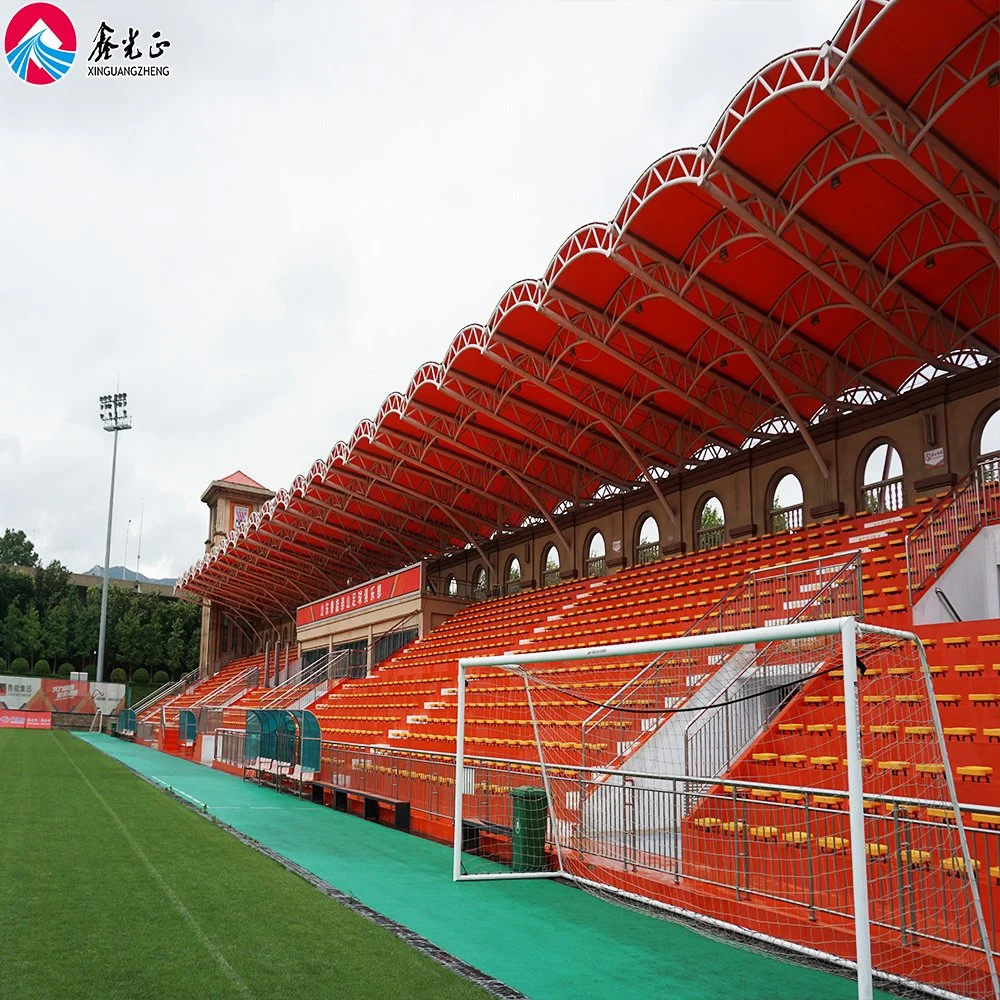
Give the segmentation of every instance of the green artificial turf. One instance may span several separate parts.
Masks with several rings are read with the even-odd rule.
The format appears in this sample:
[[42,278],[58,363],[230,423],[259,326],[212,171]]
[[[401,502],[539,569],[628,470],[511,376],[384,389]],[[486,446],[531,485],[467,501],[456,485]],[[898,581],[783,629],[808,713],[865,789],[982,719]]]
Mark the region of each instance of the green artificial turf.
[[483,997],[483,992],[381,928],[320,893],[314,887],[127,771],[120,764],[67,733],[0,731],[0,998],[172,998],[190,997],[347,998],[423,997],[438,1000]]
[[[536,1000],[689,1000],[850,1000],[857,997],[857,984],[821,970],[793,964],[700,934],[687,927],[604,901],[578,889],[548,880],[453,883],[451,848],[244,781],[230,775],[138,745],[101,735],[81,733],[77,736],[146,776],[203,805],[207,812],[468,963]],[[418,995],[385,991],[385,997]]]

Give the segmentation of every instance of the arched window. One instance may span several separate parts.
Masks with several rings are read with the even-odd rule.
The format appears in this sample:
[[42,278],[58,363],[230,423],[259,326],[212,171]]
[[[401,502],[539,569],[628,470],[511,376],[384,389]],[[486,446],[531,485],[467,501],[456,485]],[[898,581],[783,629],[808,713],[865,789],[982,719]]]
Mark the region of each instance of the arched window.
[[651,562],[659,558],[661,554],[660,547],[660,534],[658,524],[652,514],[647,514],[638,524],[637,539],[635,550],[635,565],[641,565]]
[[447,596],[454,597],[458,596],[458,582],[455,576],[451,575],[448,579],[446,586],[446,592]]
[[802,527],[804,510],[802,486],[797,476],[790,472],[779,475],[768,504],[768,531],[773,532],[782,532],[796,530]]
[[590,537],[586,550],[585,573],[586,577],[595,577],[604,576],[606,569],[606,551],[604,537],[599,531],[595,531]]
[[516,556],[512,556],[508,561],[505,576],[505,591],[508,596],[519,593],[521,586],[521,570],[520,563]]
[[701,504],[698,513],[696,533],[696,549],[701,550],[718,546],[723,543],[725,536],[725,519],[724,508],[716,495],[708,495]]
[[543,587],[558,585],[561,579],[560,570],[560,558],[558,549],[554,544],[550,544],[543,553],[541,578]]
[[1000,482],[1000,406],[986,418],[982,426],[975,463],[980,482],[985,483],[995,483]]
[[484,600],[488,592],[488,575],[487,570],[483,567],[479,567],[474,576],[473,581],[473,598],[476,600]]
[[881,513],[902,508],[905,503],[903,483],[903,469],[900,456],[896,448],[891,443],[883,441],[874,445],[864,459],[860,510],[872,513]]

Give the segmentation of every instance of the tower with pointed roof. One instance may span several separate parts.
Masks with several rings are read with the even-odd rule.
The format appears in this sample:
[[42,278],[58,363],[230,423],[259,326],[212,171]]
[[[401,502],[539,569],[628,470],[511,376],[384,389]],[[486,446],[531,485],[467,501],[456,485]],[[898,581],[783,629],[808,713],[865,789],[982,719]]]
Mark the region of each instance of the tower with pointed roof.
[[[246,521],[274,496],[273,492],[238,469],[226,477],[212,481],[200,498],[209,507],[209,521],[205,547],[207,551]],[[247,637],[221,608],[213,615],[211,601],[205,600],[202,606],[202,617],[199,662],[213,670],[229,659],[246,651]]]

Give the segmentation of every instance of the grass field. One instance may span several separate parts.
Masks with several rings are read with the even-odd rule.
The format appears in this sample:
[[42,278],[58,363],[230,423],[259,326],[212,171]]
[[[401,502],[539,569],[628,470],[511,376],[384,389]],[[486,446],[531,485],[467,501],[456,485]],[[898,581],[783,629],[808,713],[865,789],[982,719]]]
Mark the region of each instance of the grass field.
[[320,998],[483,998],[486,994],[379,927],[362,918],[148,784],[85,743],[59,732],[0,731],[0,998],[113,998],[235,997]]

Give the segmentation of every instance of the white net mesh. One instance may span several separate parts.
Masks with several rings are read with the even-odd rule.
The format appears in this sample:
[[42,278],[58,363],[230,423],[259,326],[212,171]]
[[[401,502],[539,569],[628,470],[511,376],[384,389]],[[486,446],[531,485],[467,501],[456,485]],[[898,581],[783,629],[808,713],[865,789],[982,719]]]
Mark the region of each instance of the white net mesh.
[[[461,875],[475,876],[561,873],[618,902],[682,912],[809,955],[847,962],[855,961],[855,901],[848,802],[847,733],[857,730],[846,718],[841,634],[782,639],[778,627],[769,641],[720,644],[653,655],[622,647],[620,655],[553,653],[553,660],[466,668]],[[992,875],[1000,844],[1000,810],[985,803],[959,810],[949,784],[949,743],[967,739],[966,727],[945,725],[939,736],[934,709],[950,696],[929,686],[916,642],[860,629],[857,634],[858,700],[864,805],[864,852],[873,968],[886,977],[972,998],[995,996],[985,941],[997,949],[997,928],[983,918],[999,912]],[[974,767],[958,767],[958,788],[970,792],[986,784]],[[967,829],[963,848],[957,817]]]

